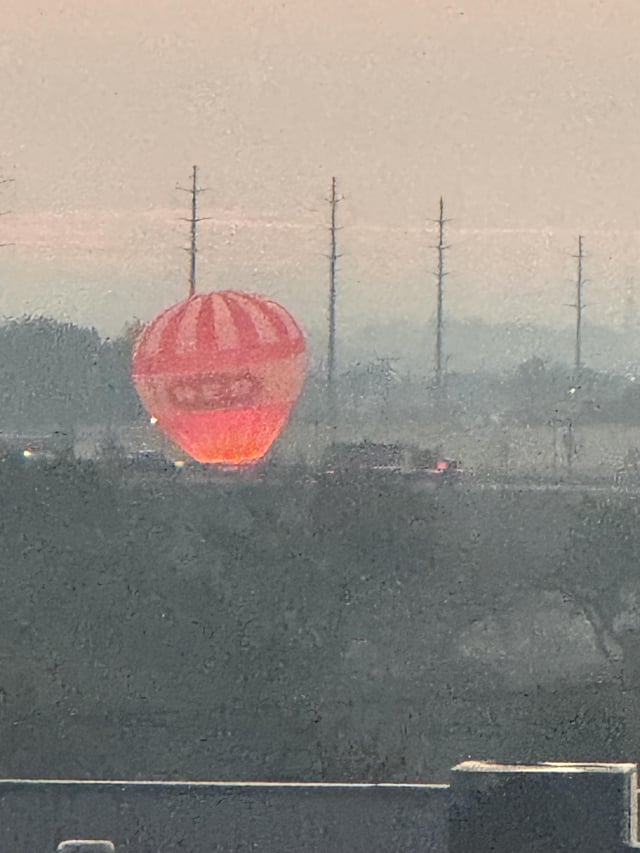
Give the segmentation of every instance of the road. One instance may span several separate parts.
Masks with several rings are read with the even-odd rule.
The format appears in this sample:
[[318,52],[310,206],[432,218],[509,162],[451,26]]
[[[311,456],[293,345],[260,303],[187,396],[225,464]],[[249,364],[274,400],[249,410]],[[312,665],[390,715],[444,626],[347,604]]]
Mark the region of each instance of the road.
[[[396,484],[400,481],[405,483],[408,492],[414,494],[434,494],[444,489],[460,490],[469,493],[487,492],[548,493],[607,495],[617,494],[640,495],[640,488],[621,487],[607,482],[594,483],[566,482],[534,482],[524,479],[519,481],[511,480],[507,482],[479,480],[470,476],[455,482],[445,482],[415,475],[392,477],[381,477],[381,483],[385,481]],[[237,488],[257,488],[264,484],[277,485],[279,481],[283,484],[298,482],[301,475],[284,472],[282,478],[275,474],[268,474],[264,477],[242,474],[236,478],[232,472],[194,471],[127,471],[124,480],[132,485],[180,483],[196,488],[220,489]],[[305,484],[310,488],[331,483],[333,478],[315,476],[311,474],[304,474]],[[357,481],[353,478],[333,480],[337,490],[344,484],[353,486]]]

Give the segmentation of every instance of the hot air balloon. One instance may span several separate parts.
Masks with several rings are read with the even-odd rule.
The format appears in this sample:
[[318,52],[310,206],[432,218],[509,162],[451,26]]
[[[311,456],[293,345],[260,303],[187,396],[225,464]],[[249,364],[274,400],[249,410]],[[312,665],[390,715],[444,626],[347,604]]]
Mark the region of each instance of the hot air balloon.
[[303,387],[307,364],[305,337],[290,314],[280,305],[266,297],[228,290],[202,294],[195,294],[166,310],[144,328],[137,339],[132,358],[132,379],[145,408],[162,430],[187,453],[201,463],[240,465],[255,462],[264,457],[285,426]]

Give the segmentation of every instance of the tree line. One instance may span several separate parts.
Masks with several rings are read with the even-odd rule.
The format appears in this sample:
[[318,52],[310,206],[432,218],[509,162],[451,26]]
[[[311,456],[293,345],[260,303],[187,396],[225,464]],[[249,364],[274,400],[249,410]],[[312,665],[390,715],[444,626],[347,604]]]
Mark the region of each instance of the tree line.
[[[101,338],[96,330],[44,317],[15,318],[0,326],[0,431],[27,433],[56,430],[69,431],[88,425],[112,426],[129,424],[145,416],[130,377],[131,354],[137,328],[134,324],[116,338]],[[398,369],[391,358],[345,365],[336,378],[337,395],[351,413],[360,410],[387,418],[410,417],[412,410],[431,405],[450,407],[452,416],[504,413],[522,424],[545,424],[565,406],[583,423],[601,421],[640,422],[640,384],[632,377],[583,368],[578,378],[570,366],[551,362],[536,356],[521,363],[516,369],[500,373],[483,371],[452,373],[446,377],[446,399],[434,394],[428,377]],[[326,380],[322,364],[312,367],[295,417],[303,421],[318,422],[325,416]]]
[[84,424],[126,423],[137,418],[142,410],[130,379],[131,334],[112,339],[102,339],[94,329],[83,328],[44,317],[27,317],[9,321],[0,327],[0,429],[28,433],[55,429],[70,431]]

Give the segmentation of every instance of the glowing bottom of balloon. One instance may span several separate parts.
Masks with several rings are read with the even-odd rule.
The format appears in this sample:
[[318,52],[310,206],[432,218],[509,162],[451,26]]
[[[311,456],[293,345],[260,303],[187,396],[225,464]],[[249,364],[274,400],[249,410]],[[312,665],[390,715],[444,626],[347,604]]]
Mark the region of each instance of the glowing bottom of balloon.
[[243,465],[256,462],[264,457],[286,424],[292,408],[291,402],[276,405],[215,410],[174,412],[158,418],[158,425],[187,453],[198,462],[210,464]]

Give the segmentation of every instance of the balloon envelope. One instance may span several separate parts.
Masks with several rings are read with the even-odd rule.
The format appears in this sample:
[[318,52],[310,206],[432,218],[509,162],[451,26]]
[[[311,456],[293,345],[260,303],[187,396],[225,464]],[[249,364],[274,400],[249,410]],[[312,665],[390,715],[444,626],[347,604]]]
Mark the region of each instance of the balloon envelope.
[[264,297],[233,291],[219,291],[207,294],[197,294],[169,308],[148,324],[137,339],[132,360],[132,378],[143,404],[160,428],[190,455],[200,462],[238,465],[257,461],[264,456],[283,429],[303,386],[307,365],[306,345],[303,333],[291,316],[282,306]]

